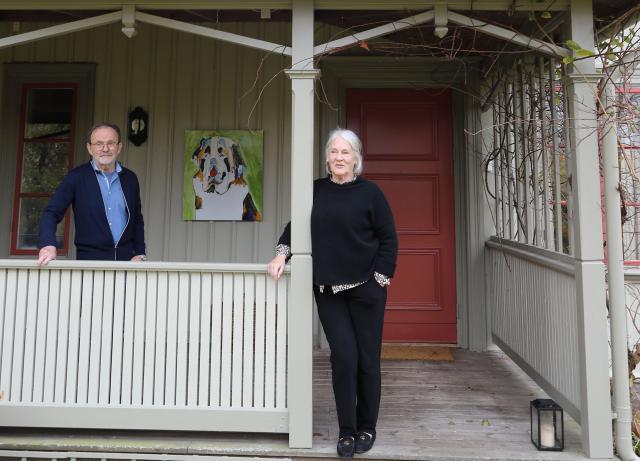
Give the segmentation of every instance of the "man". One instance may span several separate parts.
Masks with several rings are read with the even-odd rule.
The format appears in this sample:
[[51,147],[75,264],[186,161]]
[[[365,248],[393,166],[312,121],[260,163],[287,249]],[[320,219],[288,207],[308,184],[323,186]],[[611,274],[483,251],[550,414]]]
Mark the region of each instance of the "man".
[[75,242],[78,260],[100,260],[141,261],[145,260],[144,224],[142,214],[138,179],[135,173],[121,166],[117,159],[122,150],[120,131],[119,126],[108,123],[99,123],[88,132],[86,148],[93,159],[89,162],[71,170],[60,184],[41,216],[40,227],[38,265],[45,265],[57,257],[56,242],[56,226],[63,218],[68,207],[72,205],[75,223]]

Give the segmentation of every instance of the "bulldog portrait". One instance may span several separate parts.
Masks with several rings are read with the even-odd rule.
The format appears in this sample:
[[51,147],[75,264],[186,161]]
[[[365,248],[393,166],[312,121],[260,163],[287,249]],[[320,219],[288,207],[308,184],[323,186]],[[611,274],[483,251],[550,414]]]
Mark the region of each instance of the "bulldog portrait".
[[227,137],[217,136],[201,137],[199,144],[192,154],[191,159],[196,169],[192,179],[193,187],[195,194],[195,204],[196,220],[230,220],[261,221],[261,215],[255,204],[245,179],[248,169],[243,157],[239,144]]

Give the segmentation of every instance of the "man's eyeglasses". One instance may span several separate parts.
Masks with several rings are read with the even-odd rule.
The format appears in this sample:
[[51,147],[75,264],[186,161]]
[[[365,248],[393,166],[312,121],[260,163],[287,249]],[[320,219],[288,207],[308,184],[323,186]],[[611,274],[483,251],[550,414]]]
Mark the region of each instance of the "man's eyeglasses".
[[110,150],[115,149],[115,148],[119,143],[120,142],[110,141],[106,143],[99,141],[100,142],[91,143],[90,142],[91,146],[95,147],[100,150],[102,150],[105,146]]

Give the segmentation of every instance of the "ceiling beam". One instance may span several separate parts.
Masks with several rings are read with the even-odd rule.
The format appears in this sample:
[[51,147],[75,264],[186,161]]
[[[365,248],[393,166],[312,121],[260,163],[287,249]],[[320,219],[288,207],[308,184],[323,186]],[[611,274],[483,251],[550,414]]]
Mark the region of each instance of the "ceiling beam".
[[465,16],[455,12],[449,11],[448,18],[450,22],[473,29],[491,36],[501,39],[553,56],[568,56],[571,54],[569,50],[551,43],[536,39],[506,28],[495,25],[476,19]]
[[157,26],[210,38],[252,48],[284,55],[291,56],[292,52],[290,47],[244,36],[180,21],[170,19],[137,11],[135,15],[136,20],[145,23]]
[[[188,10],[245,9],[251,9],[260,10],[264,8],[275,9],[291,9],[291,0],[165,0],[6,0],[1,0],[0,5],[0,10],[98,10],[120,9],[125,5],[134,5],[137,10],[144,9],[184,9]],[[456,10],[487,11],[563,11],[569,9],[569,0],[453,0],[447,2],[448,8]],[[439,0],[405,0],[401,2],[393,0],[315,0],[314,5],[315,10],[412,10],[421,11],[434,8],[436,4],[443,3]]]
[[[570,55],[569,50],[551,43],[528,36],[506,28],[491,24],[450,11],[446,11],[447,19],[453,24],[474,29],[482,33],[556,57]],[[334,50],[354,45],[361,42],[386,35],[425,23],[433,21],[435,17],[435,11],[431,10],[361,32],[352,33],[348,36],[314,47],[314,56],[328,53]]]
[[0,49],[44,39],[76,32],[101,26],[118,22],[122,20],[122,10],[102,15],[44,28],[24,33],[13,35],[8,37],[0,38]]
[[286,46],[223,31],[157,16],[137,11],[130,5],[124,5],[121,10],[89,18],[83,19],[6,37],[0,39],[0,49],[1,49],[89,29],[122,21],[124,25],[123,32],[131,38],[135,33],[135,21],[206,37],[256,49],[291,56],[291,48]]
[[434,11],[430,10],[401,20],[396,21],[361,32],[356,32],[352,33],[347,37],[342,38],[329,42],[314,47],[314,56],[328,53],[334,50],[350,46],[368,40],[382,36],[434,20]]

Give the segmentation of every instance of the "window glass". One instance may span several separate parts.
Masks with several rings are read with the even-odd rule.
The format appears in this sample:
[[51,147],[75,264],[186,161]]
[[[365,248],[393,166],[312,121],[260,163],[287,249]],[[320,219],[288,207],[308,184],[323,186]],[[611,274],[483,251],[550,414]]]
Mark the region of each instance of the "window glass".
[[27,104],[24,129],[24,136],[25,140],[40,140],[50,138],[59,138],[68,139],[70,134],[72,119],[73,90],[66,88],[30,88],[27,94]]
[[51,192],[56,188],[68,171],[68,151],[69,145],[66,143],[25,143],[23,152],[22,175],[22,182],[21,186],[22,192]]
[[[38,241],[40,214],[49,201],[49,197],[25,197],[20,200],[18,231],[17,242],[20,249],[37,249]],[[58,225],[56,233],[57,246],[62,247],[64,236],[64,219]]]
[[[73,141],[75,137],[75,84],[52,84],[26,83],[22,85],[21,100],[21,122],[19,131],[18,160],[22,177],[16,178],[19,188],[14,203],[14,215],[16,219],[13,225],[12,254],[37,254],[40,218],[42,211],[67,172],[73,160]],[[67,250],[65,231],[68,226],[69,214],[58,224],[56,236],[57,244],[60,254],[65,254]]]

